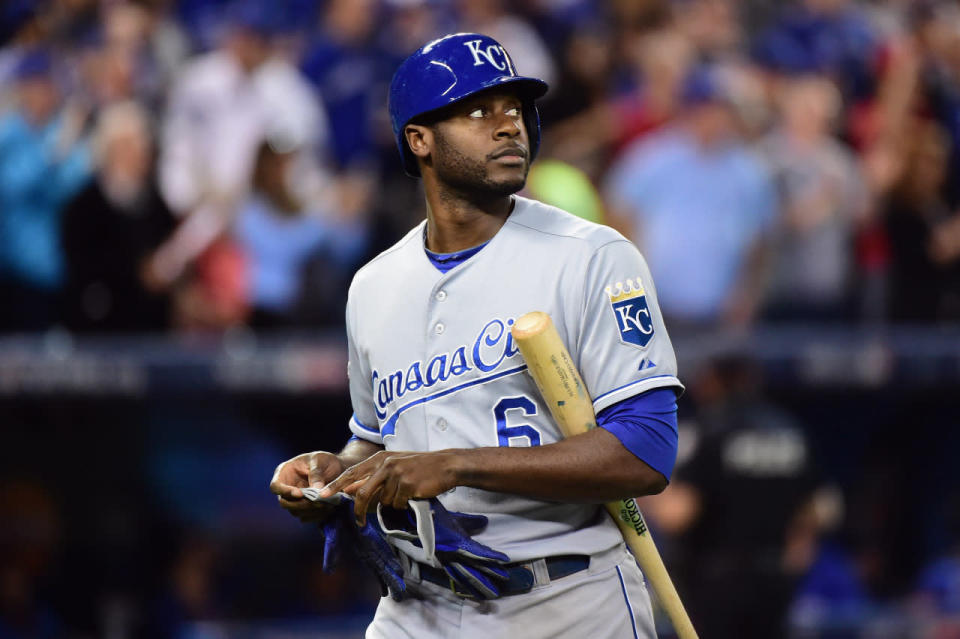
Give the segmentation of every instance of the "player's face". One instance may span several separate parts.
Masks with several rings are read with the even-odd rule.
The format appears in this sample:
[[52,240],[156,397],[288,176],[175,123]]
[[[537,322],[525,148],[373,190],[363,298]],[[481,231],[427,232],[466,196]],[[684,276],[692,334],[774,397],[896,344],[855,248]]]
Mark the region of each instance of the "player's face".
[[479,192],[485,195],[509,195],[523,188],[529,168],[529,142],[523,119],[523,107],[521,99],[510,91],[487,91],[462,101],[451,108],[449,116],[434,126],[434,147],[431,154],[434,170],[441,181],[455,188],[470,192]]

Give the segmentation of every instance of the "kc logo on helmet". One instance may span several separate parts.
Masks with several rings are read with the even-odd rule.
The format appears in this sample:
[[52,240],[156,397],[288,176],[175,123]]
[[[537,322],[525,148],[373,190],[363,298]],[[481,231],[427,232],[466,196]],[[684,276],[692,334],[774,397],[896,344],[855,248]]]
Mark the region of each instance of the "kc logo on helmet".
[[616,285],[605,287],[620,333],[620,341],[643,348],[648,344],[654,333],[653,322],[647,303],[643,286],[640,277],[635,280],[627,279],[626,284],[617,281]]
[[516,72],[509,57],[503,47],[495,44],[490,45],[485,48],[481,48],[482,40],[477,39],[464,42],[463,44],[468,48],[472,55],[474,60],[474,66],[480,66],[487,63],[501,71],[509,71],[510,75],[516,75]]

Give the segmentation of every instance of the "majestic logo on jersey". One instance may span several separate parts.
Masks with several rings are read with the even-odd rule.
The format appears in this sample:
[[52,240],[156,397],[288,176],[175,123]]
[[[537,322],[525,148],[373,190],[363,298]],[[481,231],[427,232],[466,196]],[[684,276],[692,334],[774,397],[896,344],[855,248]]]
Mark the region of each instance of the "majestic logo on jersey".
[[400,369],[384,376],[377,370],[373,371],[371,381],[374,395],[376,415],[381,419],[386,419],[388,405],[410,393],[431,388],[439,383],[477,369],[481,373],[489,373],[498,368],[503,361],[516,355],[520,350],[514,344],[510,328],[515,323],[513,319],[503,320],[496,318],[487,323],[481,330],[472,345],[463,345],[451,352],[440,354],[427,361],[414,362],[404,369]]
[[620,341],[640,347],[644,347],[648,344],[654,333],[653,322],[647,303],[644,289],[640,277],[635,280],[627,279],[626,283],[618,282],[614,285],[605,288],[620,332]]

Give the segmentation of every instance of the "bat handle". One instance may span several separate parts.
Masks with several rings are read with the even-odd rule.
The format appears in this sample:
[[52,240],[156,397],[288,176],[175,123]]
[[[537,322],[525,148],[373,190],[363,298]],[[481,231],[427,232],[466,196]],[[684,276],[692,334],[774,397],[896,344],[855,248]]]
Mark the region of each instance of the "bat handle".
[[625,540],[638,561],[646,579],[651,585],[662,607],[667,614],[679,639],[698,639],[698,636],[669,575],[635,500],[631,498],[606,504],[606,508],[622,532]]

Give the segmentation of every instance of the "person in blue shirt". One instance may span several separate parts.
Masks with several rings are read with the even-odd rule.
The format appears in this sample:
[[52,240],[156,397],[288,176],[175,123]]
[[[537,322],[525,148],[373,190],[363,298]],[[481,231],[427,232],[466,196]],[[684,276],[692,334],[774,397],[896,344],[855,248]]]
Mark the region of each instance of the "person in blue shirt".
[[375,91],[380,87],[380,62],[372,42],[377,3],[371,0],[332,0],[325,9],[321,28],[303,59],[301,69],[317,90],[329,116],[331,135],[331,159],[339,169],[369,164],[375,156],[372,121]]
[[626,235],[641,248],[658,283],[659,300],[664,315],[677,322],[693,325],[710,325],[718,323],[745,324],[752,318],[759,301],[764,250],[767,233],[777,213],[774,187],[767,165],[739,139],[728,101],[731,95],[715,69],[707,67],[693,71],[683,89],[684,110],[678,124],[628,147],[615,162],[607,176],[606,195],[613,220],[620,220]]
[[340,324],[343,318],[342,310],[351,276],[366,249],[368,228],[362,219],[352,219],[290,189],[291,177],[301,149],[285,147],[267,139],[259,147],[254,172],[252,193],[239,207],[233,231],[234,238],[246,256],[248,275],[248,298],[253,311],[250,322],[256,328],[290,327],[295,325]]
[[71,104],[61,106],[60,95],[53,76],[52,61],[48,52],[38,50],[25,53],[16,68],[18,107],[0,118],[0,310],[0,329],[24,331],[43,329],[57,320],[57,296],[64,278],[64,260],[60,245],[60,216],[66,201],[86,184],[91,174],[90,152],[81,136],[86,116],[84,108]]

